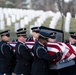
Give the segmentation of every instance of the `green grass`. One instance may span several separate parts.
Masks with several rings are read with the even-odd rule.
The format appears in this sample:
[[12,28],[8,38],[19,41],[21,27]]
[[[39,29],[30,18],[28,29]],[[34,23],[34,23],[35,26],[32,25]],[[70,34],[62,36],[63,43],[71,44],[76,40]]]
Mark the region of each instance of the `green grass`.
[[[76,19],[75,18],[71,18],[71,23],[70,23],[70,32],[76,32]],[[62,18],[60,18],[55,28],[60,30],[62,29]],[[64,31],[64,39],[68,39],[69,38],[69,32],[66,32],[64,31],[64,26],[63,26],[63,31]],[[64,23],[65,23],[65,18],[64,18]],[[64,24],[63,25],[64,25]]]
[[72,18],[71,19],[70,30],[71,31],[72,31],[76,32],[76,19]]
[[52,17],[49,17],[45,20],[47,21],[43,21],[45,22],[41,25],[44,26],[49,27],[50,22],[52,19]]
[[63,29],[62,28],[62,18],[60,18],[55,28],[59,30]]
[[34,25],[34,23],[37,19],[39,17],[37,17],[30,22],[29,23],[29,24],[24,27],[27,28],[27,35],[29,36],[30,31],[29,28],[30,30],[30,25]]

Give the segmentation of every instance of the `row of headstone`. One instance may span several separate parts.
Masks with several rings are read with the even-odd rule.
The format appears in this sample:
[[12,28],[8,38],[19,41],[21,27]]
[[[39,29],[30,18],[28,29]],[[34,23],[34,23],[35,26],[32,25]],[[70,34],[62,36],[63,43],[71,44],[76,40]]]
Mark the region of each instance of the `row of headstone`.
[[48,12],[43,12],[42,14],[37,20],[34,24],[35,25],[41,26],[46,20],[48,17],[54,16],[55,13],[50,11],[46,11]]
[[14,28],[15,33],[17,30],[18,29],[20,28],[20,24],[19,23],[15,23]]
[[0,21],[0,30],[5,30],[5,22],[4,21]]
[[[7,26],[11,26],[13,22],[14,26],[16,32],[17,28],[18,27],[19,29],[20,26],[21,28],[26,27],[24,26],[29,24],[29,22],[30,22],[37,17],[38,17],[36,21],[34,23],[35,26],[40,26],[45,22],[48,17],[53,17],[51,21],[50,22],[49,27],[51,28],[55,28],[58,22],[61,17],[61,13],[60,12],[54,13],[51,11],[47,11],[45,12],[41,10],[30,10],[20,9],[6,8],[0,8],[0,30],[6,29],[5,28],[5,22]],[[70,24],[71,14],[69,13],[68,12],[66,17],[65,24],[65,31],[68,32],[69,32]],[[14,25],[20,25],[19,26],[19,27],[17,26],[17,27]],[[4,24],[3,26],[2,28],[2,24]],[[15,24],[18,23],[19,22],[19,24]]]
[[[8,8],[4,8],[4,9],[3,8],[0,8],[0,30],[4,30],[6,28],[4,27],[5,25],[4,24],[6,20],[6,24],[7,26],[11,26],[12,25],[12,23],[16,23],[16,21],[20,21],[20,23],[19,24],[15,24],[14,28],[16,32],[17,28],[19,28],[18,25],[20,25],[21,28],[24,27],[24,23],[25,25],[28,24],[30,21],[32,21],[32,19],[34,19],[34,17],[36,17],[36,14],[34,16],[30,17],[30,14],[33,14],[34,11],[32,11],[32,13],[31,12],[28,14],[28,10],[26,14],[26,10],[25,11],[24,10],[20,10],[20,9],[8,9]],[[21,19],[21,18],[24,18],[24,19]],[[25,14],[23,15],[23,14]],[[25,17],[24,16],[25,15]],[[17,27],[16,26],[17,25]],[[24,12],[23,12],[24,11]],[[38,13],[37,13],[38,14]],[[29,16],[29,17],[28,17]],[[4,22],[4,23],[3,23]],[[3,25],[2,24],[3,24]]]
[[[58,21],[59,21],[61,17],[61,13],[59,12],[57,12],[54,16],[51,22],[50,21],[51,25],[50,23],[50,28],[56,29],[55,28],[56,26]],[[65,32],[69,32],[70,30],[69,31],[70,27],[71,18],[71,14],[72,13],[68,12],[66,17],[64,26],[65,28],[64,27],[65,31]],[[37,26],[35,25],[41,26],[41,25],[43,22],[45,18],[46,17],[41,16],[43,17],[38,18],[34,25]],[[62,15],[64,16],[63,13]],[[44,15],[44,14],[43,13],[43,15]],[[30,33],[31,33],[31,32],[30,31]]]
[[4,14],[2,12],[0,15],[0,20],[4,20]]
[[[4,20],[5,18],[7,26],[11,26],[12,24],[11,23],[15,23],[16,21],[20,21],[20,24],[23,18],[24,20],[26,20],[27,22],[25,22],[25,24],[28,24],[29,22],[32,21],[32,19],[34,19],[35,17],[38,17],[41,16],[44,11],[41,10],[35,11],[36,10],[12,9],[12,8],[0,8],[0,10],[1,12],[0,12],[1,15],[0,16],[2,16],[0,17],[0,20]],[[9,22],[10,20],[11,22]],[[26,19],[25,18],[26,18]],[[20,21],[21,20],[21,21]]]
[[65,20],[65,32],[69,32],[70,30],[70,26],[71,18],[71,14],[72,13],[68,12]]
[[58,22],[61,17],[61,13],[59,12],[57,12],[54,16],[50,22],[49,27],[55,29],[56,26]]
[[9,16],[7,20],[6,18],[6,24],[7,26],[11,26],[12,25],[11,18]]

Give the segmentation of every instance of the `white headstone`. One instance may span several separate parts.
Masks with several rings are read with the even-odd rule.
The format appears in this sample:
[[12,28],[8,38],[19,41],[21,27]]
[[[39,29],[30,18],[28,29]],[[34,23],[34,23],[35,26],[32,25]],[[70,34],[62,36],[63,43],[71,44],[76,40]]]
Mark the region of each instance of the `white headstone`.
[[0,14],[3,13],[3,8],[0,7]]
[[4,14],[2,12],[0,15],[0,20],[4,20]]
[[22,17],[24,16],[22,12],[24,11],[22,10],[21,9],[19,16],[20,14],[20,18],[24,18]]
[[5,22],[4,21],[0,21],[0,30],[5,30]]
[[35,26],[36,25],[30,25],[30,34],[32,34],[32,32],[31,28]]
[[28,21],[28,17],[26,15],[24,18],[24,23],[26,26],[29,22]]
[[69,32],[70,27],[71,15],[71,14],[72,13],[68,12],[65,20],[65,31],[68,32]]
[[12,15],[11,19],[13,24],[14,23],[16,22],[16,18],[15,15]]
[[16,16],[16,20],[20,20],[20,15],[18,13]]
[[61,13],[59,12],[57,12],[54,16],[51,22],[50,23],[49,27],[54,29],[56,27],[57,23],[61,17]]
[[9,16],[7,20],[6,18],[7,24],[7,26],[11,26],[12,25],[11,20],[11,18]]
[[5,14],[5,15],[6,20],[9,16],[8,12],[6,13]]
[[25,27],[24,20],[23,18],[21,21],[20,19],[20,28],[24,28]]
[[15,33],[17,30],[18,28],[19,30],[20,25],[19,27],[20,24],[19,23],[15,23],[14,28]]
[[75,20],[76,18],[76,13],[75,15]]

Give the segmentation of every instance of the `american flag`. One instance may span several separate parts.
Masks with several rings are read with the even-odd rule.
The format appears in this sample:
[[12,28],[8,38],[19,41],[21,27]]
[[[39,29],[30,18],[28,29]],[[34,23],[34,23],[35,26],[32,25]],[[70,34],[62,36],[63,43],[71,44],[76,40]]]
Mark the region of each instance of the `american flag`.
[[[64,59],[68,60],[68,61],[76,58],[76,47],[67,43],[57,42],[59,43],[48,43],[47,46],[48,50],[48,54],[50,54],[51,55],[56,53],[60,51],[62,52],[62,56],[61,57],[56,59],[55,62],[57,62],[61,60],[65,60]],[[36,42],[26,42],[25,44],[30,48],[30,52],[32,48],[35,43]],[[13,48],[14,51],[15,49],[15,47],[16,43],[12,42],[10,42],[10,44]]]

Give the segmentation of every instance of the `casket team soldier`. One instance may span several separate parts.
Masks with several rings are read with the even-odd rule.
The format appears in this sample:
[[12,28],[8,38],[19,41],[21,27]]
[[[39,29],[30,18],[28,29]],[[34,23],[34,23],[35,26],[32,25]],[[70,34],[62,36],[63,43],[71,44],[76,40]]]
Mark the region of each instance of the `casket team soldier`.
[[38,39],[39,33],[39,27],[33,27],[31,28],[32,32],[32,37],[29,37],[28,41],[36,41]]
[[74,46],[76,46],[76,32],[70,32],[69,43]]
[[7,42],[9,41],[10,37],[10,35],[9,30],[7,30],[0,32],[0,33],[2,41],[0,43],[0,75],[5,75],[3,74],[7,75],[11,75],[12,73],[12,63],[13,53],[11,52],[13,52],[12,48]]
[[37,41],[35,43],[32,49],[32,50],[34,54],[34,60],[32,66],[31,74],[34,75],[49,75],[48,72],[48,68],[49,60],[50,62],[55,60],[57,58],[61,56],[61,52],[59,52],[53,55],[49,55],[47,52],[47,48],[46,45],[48,41],[49,35],[48,33],[44,32],[40,32],[40,34]]
[[48,39],[49,42],[54,43],[56,42],[56,32],[53,32],[49,33],[50,37]]
[[17,34],[16,32],[18,39],[18,41],[16,45],[16,59],[17,61],[14,72],[16,75],[30,75],[31,67],[32,60],[32,56],[30,52],[30,50],[25,43],[26,39],[26,32],[27,31],[23,30],[19,32],[17,30]]
[[[70,44],[76,47],[76,32],[70,32],[69,43]],[[75,63],[75,65],[73,65],[71,69],[73,71],[68,75],[76,75],[76,59],[74,59]]]
[[[18,32],[22,32],[24,30],[26,32],[27,32],[26,28],[21,28],[16,31]],[[18,39],[13,39],[12,42],[18,42]],[[26,42],[28,39],[27,37]]]
[[[56,41],[56,32],[54,31],[55,32],[50,32],[49,35],[51,37],[48,38],[48,42],[53,43],[57,42]],[[49,75],[55,74],[53,75],[59,75],[60,73],[60,71],[58,70],[49,69]],[[51,63],[51,62],[50,61],[50,63]]]
[[[70,32],[69,43],[70,44],[74,46],[76,46],[76,32]],[[74,58],[75,64],[75,66],[74,64],[71,68],[70,66],[71,71],[69,72],[72,72],[68,74],[71,75],[76,75],[76,60]]]
[[[73,61],[75,61],[75,65],[67,67],[67,68],[62,69],[61,74],[62,75],[76,75],[76,60]],[[70,45],[76,46],[76,32],[70,32],[69,35],[70,33],[69,40],[67,43],[72,44]]]

